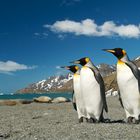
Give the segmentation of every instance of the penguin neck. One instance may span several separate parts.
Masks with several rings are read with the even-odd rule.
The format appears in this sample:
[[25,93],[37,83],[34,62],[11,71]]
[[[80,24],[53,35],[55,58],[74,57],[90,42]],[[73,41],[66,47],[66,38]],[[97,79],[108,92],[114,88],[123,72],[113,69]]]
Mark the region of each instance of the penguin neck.
[[92,67],[93,65],[91,61],[90,61],[83,66],[87,67]]
[[129,60],[129,59],[127,55],[126,55],[120,59],[118,59],[118,64],[122,64],[128,62]]
[[74,73],[73,77],[74,75],[75,78],[80,76],[80,70],[78,70]]
[[97,69],[95,65],[90,61],[85,65],[83,66],[87,67],[92,68],[94,69]]
[[80,75],[80,70],[78,70],[74,73]]

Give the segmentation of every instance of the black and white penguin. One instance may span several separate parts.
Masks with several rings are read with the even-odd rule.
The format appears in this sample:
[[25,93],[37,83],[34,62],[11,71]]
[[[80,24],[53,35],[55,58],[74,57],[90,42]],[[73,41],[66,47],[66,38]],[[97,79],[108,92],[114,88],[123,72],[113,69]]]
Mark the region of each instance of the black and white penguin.
[[98,122],[103,121],[103,111],[104,109],[107,113],[108,112],[108,108],[107,106],[105,92],[105,88],[104,83],[99,71],[91,61],[90,58],[86,57],[85,57],[78,60],[71,62],[76,64],[80,64],[84,67],[81,68],[80,75],[80,80],[81,90],[83,98],[84,101],[87,114],[87,119],[88,117],[89,122]]
[[73,84],[74,92],[73,97],[72,99],[74,108],[77,110],[78,115],[79,123],[83,122],[83,118],[86,118],[86,112],[84,103],[82,94],[81,93],[80,78],[80,70],[78,66],[74,65],[70,66],[68,66],[62,67],[60,68],[64,68],[68,70],[69,70],[74,73],[73,76]]
[[118,58],[117,69],[117,81],[119,89],[119,94],[121,98],[121,102],[126,114],[126,119],[128,123],[139,123],[140,118],[140,71],[139,71],[137,66],[131,61],[129,59],[127,55],[126,51],[121,48],[117,48],[113,49],[104,49],[104,51],[110,52]]

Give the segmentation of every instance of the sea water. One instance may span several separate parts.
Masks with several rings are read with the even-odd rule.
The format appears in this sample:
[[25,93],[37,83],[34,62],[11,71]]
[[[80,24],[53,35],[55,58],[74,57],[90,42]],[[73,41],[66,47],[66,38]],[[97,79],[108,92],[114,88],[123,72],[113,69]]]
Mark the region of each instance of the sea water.
[[42,96],[49,96],[50,98],[63,97],[71,99],[72,98],[72,94],[70,93],[48,93],[38,94],[34,93],[30,94],[31,93],[27,93],[25,94],[6,94],[0,95],[0,99],[4,100],[11,99],[20,99],[33,100],[31,99],[36,98]]

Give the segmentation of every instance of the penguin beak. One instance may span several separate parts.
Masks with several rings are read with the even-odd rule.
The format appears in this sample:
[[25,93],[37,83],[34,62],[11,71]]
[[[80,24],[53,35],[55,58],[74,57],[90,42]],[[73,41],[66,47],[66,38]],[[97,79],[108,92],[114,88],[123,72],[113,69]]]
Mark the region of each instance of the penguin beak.
[[67,66],[62,66],[59,68],[63,68],[68,70],[71,69]]
[[80,62],[81,61],[78,60],[74,61],[71,62],[69,63],[80,64]]
[[114,53],[116,52],[112,49],[101,49],[104,51],[112,53]]

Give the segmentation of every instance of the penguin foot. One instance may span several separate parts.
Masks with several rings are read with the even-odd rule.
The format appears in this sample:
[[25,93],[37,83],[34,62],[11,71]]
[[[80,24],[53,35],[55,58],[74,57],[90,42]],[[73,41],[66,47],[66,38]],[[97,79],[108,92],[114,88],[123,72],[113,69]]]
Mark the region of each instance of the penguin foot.
[[102,121],[95,119],[95,123],[99,123],[102,122]]
[[95,122],[94,118],[91,118],[86,120],[88,121],[86,122],[91,123],[95,123]]
[[139,120],[138,120],[134,118],[133,118],[132,122],[133,120],[133,124],[139,124]]
[[127,123],[132,124],[139,124],[139,120],[135,119],[135,118],[130,116],[130,117],[127,118]]
[[127,123],[132,124],[133,122],[133,118],[135,117],[131,117],[131,116],[127,118]]
[[91,119],[86,119],[88,123],[99,123],[100,121],[94,118],[89,118]]
[[82,116],[79,120],[79,123],[82,123],[83,122],[83,118]]
[[86,121],[87,123],[89,119],[88,118],[84,118],[86,119]]

